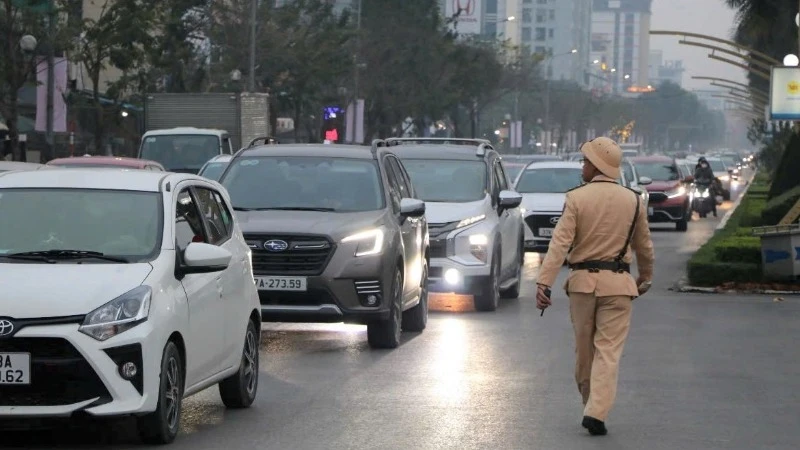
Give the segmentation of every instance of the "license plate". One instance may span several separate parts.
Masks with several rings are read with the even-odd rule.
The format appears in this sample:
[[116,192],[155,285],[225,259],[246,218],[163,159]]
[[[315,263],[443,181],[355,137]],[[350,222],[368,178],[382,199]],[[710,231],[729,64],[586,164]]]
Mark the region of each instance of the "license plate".
[[29,385],[31,382],[30,378],[31,372],[31,358],[29,353],[0,353],[0,385]]
[[654,213],[654,208],[652,207],[648,207],[648,216],[652,216]]
[[552,228],[539,228],[539,236],[542,236],[551,237],[554,229]]
[[268,277],[255,277],[254,280],[258,290],[271,291],[307,291],[307,277],[292,277],[270,276]]

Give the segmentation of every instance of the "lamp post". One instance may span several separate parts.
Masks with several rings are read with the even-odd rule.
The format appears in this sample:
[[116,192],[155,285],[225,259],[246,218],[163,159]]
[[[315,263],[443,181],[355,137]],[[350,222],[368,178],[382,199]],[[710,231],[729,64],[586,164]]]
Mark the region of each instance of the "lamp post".
[[549,133],[550,129],[550,77],[552,69],[552,60],[557,57],[570,55],[575,54],[579,51],[574,48],[570,52],[554,55],[548,56],[547,61],[547,70],[545,74],[545,111],[544,128],[546,133]]
[[251,92],[255,92],[256,44],[257,21],[258,5],[258,0],[251,0],[250,35],[249,63],[248,76],[248,90]]

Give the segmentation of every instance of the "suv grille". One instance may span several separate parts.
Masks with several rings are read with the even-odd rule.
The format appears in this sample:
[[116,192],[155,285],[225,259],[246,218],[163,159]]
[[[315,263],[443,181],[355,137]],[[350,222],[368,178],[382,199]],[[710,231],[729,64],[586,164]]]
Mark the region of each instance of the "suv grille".
[[[245,239],[252,252],[253,269],[255,274],[284,275],[318,275],[323,272],[332,254],[335,247],[327,238],[320,236],[256,235],[246,234]],[[287,244],[287,249],[280,251],[268,251],[264,244],[271,241],[281,241]]]
[[443,258],[447,256],[447,237],[449,233],[456,229],[456,225],[460,222],[456,221],[453,222],[439,223],[428,223],[430,246],[430,258]]
[[111,397],[105,386],[90,365],[72,344],[62,338],[12,338],[8,339],[0,339],[0,352],[22,352],[31,354],[31,385],[2,385],[0,399],[0,406],[45,406],[73,404],[99,397],[102,399],[95,404],[105,403],[111,401]]
[[558,221],[554,223],[550,221],[553,219],[557,219],[561,217],[561,214],[533,214],[526,217],[525,221],[533,234],[538,237],[550,237],[552,236],[540,234],[540,228],[545,228],[554,229]]
[[664,201],[668,198],[665,192],[651,192],[649,197],[651,203],[659,203]]

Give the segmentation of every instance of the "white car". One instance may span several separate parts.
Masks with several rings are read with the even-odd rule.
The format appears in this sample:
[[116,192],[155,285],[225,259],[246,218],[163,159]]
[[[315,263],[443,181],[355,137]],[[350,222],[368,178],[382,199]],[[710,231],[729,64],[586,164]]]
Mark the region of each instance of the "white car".
[[234,218],[227,192],[220,184],[194,175],[146,171],[105,171],[66,169],[0,173],[0,284],[0,417],[23,418],[66,417],[79,412],[98,417],[137,415],[140,434],[147,443],[170,443],[178,434],[182,399],[217,383],[224,403],[230,407],[248,407],[255,399],[258,383],[258,348],[260,336],[260,307],[253,277],[249,250]]
[[554,161],[550,162],[534,162],[527,166],[519,175],[513,188],[523,196],[522,205],[525,224],[525,250],[535,252],[546,253],[555,227],[563,212],[567,191],[582,184],[582,163],[575,161]]

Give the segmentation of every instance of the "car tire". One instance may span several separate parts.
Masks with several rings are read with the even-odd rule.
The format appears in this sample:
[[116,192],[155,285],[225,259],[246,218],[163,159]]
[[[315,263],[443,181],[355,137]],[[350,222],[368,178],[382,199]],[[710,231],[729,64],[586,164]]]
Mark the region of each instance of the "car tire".
[[505,290],[500,291],[500,297],[504,299],[514,299],[519,298],[523,277],[524,256],[525,254],[524,250],[524,246],[521,242],[518,250],[519,254],[518,266],[516,272],[516,282],[509,288]]
[[474,295],[474,306],[476,310],[484,312],[496,311],[499,299],[500,262],[501,258],[499,247],[493,252],[492,269],[489,280],[488,286],[484,286],[480,293]]
[[256,326],[252,320],[248,320],[248,322],[239,370],[231,376],[223,380],[219,384],[219,390],[222,401],[227,408],[236,409],[247,408],[251,406],[255,399],[257,394],[259,378],[259,334],[256,329]]
[[144,443],[152,445],[170,444],[176,437],[179,431],[184,387],[184,373],[183,362],[178,347],[173,341],[169,341],[163,350],[161,366],[157,408],[153,412],[138,418],[137,423],[139,434]]
[[403,274],[399,266],[396,271],[392,287],[392,297],[389,310],[389,319],[371,322],[367,326],[368,341],[371,348],[392,349],[399,346],[402,327],[402,305],[401,307],[403,292]]
[[423,272],[420,289],[420,299],[417,305],[403,313],[401,322],[403,331],[417,332],[421,332],[426,328],[428,317],[429,308],[428,303],[428,268],[427,263],[424,263]]
[[676,222],[676,230],[680,232],[686,232],[688,229],[688,222],[686,218],[685,218]]

